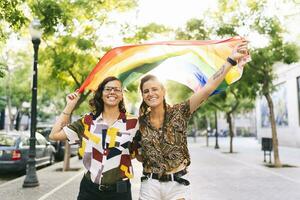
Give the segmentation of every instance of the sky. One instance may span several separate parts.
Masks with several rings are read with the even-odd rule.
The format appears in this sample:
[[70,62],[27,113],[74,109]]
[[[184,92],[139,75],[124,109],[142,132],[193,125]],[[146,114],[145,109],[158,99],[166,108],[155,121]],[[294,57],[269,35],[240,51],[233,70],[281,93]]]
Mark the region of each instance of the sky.
[[[217,8],[218,0],[138,0],[138,7],[132,11],[120,14],[116,12],[111,14],[111,17],[120,23],[125,22],[140,26],[144,26],[152,22],[173,28],[184,27],[187,21],[192,18],[202,19],[205,17],[205,23],[214,23],[208,19],[205,15],[206,12],[214,12]],[[288,41],[295,41],[299,43],[300,35],[300,26],[297,24],[300,20],[300,0],[269,0],[268,8],[264,14],[270,16],[274,16],[274,14],[279,17],[290,32],[290,33],[284,36]],[[240,28],[236,31],[242,36],[246,36],[254,48],[258,48],[263,47],[268,44],[268,40],[264,37],[256,32],[250,32],[246,29]],[[102,38],[101,44],[109,46],[118,46],[123,44],[121,35],[118,39],[116,36],[119,33],[117,29],[112,27],[106,27],[106,31],[103,27],[100,35],[106,35],[111,38],[109,40]],[[163,36],[157,36],[160,38],[154,38],[151,40],[171,40],[173,39],[171,35]],[[240,0],[240,2],[245,2],[248,0]],[[133,32],[128,36],[133,36]],[[297,10],[295,5],[299,6]]]
[[170,26],[174,28],[184,25],[188,19],[195,18],[203,18],[203,13],[207,10],[212,10],[216,9],[217,5],[217,0],[139,0],[139,6],[137,15],[138,19],[138,24],[146,24],[151,22],[155,22]]
[[[142,26],[153,22],[174,28],[179,27],[183,27],[188,20],[192,18],[203,18],[205,11],[214,11],[217,7],[217,0],[138,0],[138,8],[137,8],[129,12],[120,14],[121,13],[114,12],[110,16],[120,23],[127,22]],[[289,40],[299,42],[300,34],[300,27],[298,23],[300,20],[300,0],[290,0],[286,2],[295,2],[299,9],[297,10],[288,3],[279,3],[283,0],[269,0],[269,9],[266,14],[272,15],[276,14],[286,16],[283,20],[285,24],[291,32],[285,37]],[[99,35],[103,35],[98,42],[102,45],[113,46],[118,46],[123,43],[121,36],[117,37],[116,35],[119,35],[119,29],[111,25],[111,27],[102,27],[99,30]],[[13,34],[11,40],[14,41],[9,43],[8,49],[12,49],[17,50],[24,47],[24,39],[26,44],[30,38],[28,33],[28,38],[24,38],[23,41],[16,41],[17,36]],[[258,40],[259,35],[253,32],[249,39],[256,43],[255,48],[265,44],[268,42],[262,42],[263,38]],[[161,40],[171,40],[168,38],[158,38]]]
[[[146,24],[152,22],[160,23],[166,25],[170,26],[174,28],[179,26],[183,26],[188,19],[195,18],[202,18],[205,11],[214,12],[217,8],[218,0],[139,0],[139,3],[137,17],[138,24]],[[268,9],[266,14],[271,15],[281,16],[285,16],[285,21],[288,28],[294,30],[293,32],[300,33],[300,28],[298,24],[300,17],[300,0],[268,0]],[[240,2],[244,2],[247,0],[240,0]]]
[[[139,6],[137,16],[137,20],[138,24],[146,24],[152,22],[154,22],[170,26],[174,28],[177,27],[184,26],[187,20],[193,18],[203,18],[205,11],[214,12],[217,8],[218,0],[139,0]],[[290,31],[288,38],[295,41],[297,40],[300,34],[300,27],[298,24],[300,20],[300,0],[287,0],[284,2],[281,0],[269,0],[268,7],[266,14],[271,16],[275,15],[281,17],[283,21],[286,26]],[[245,2],[245,0],[240,0],[240,2]],[[295,5],[298,6],[296,9]]]
[[[216,8],[217,0],[139,0],[137,9],[131,11],[126,13],[122,13],[120,18],[120,13],[114,12],[110,16],[121,23],[124,22],[132,22],[135,24],[143,26],[149,23],[153,22],[174,28],[184,26],[187,20],[193,18],[202,16],[204,12],[208,9],[212,10]],[[99,42],[101,45],[114,46],[118,46],[123,43],[121,35],[118,38],[119,33],[119,29],[113,25],[106,27],[102,27],[99,30],[100,35],[102,35]],[[6,45],[7,50],[12,50],[17,51],[28,47],[28,40],[30,40],[30,36],[28,32],[28,37],[24,38],[18,38],[17,34],[12,34],[7,47]],[[23,7],[25,11],[29,17],[30,14],[28,8]],[[160,40],[169,40],[167,37]]]

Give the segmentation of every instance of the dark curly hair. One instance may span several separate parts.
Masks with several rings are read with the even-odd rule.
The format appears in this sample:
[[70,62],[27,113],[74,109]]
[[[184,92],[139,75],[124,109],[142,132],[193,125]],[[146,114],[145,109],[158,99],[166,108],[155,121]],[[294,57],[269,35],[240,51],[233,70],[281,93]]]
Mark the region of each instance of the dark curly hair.
[[[104,111],[104,103],[102,98],[103,94],[103,91],[105,86],[108,82],[115,81],[115,80],[120,82],[121,84],[121,81],[117,78],[113,76],[112,76],[105,78],[99,85],[92,99],[90,99],[89,104],[92,108],[92,111],[96,118],[97,117]],[[119,111],[125,113],[126,111],[123,98],[119,104]]]

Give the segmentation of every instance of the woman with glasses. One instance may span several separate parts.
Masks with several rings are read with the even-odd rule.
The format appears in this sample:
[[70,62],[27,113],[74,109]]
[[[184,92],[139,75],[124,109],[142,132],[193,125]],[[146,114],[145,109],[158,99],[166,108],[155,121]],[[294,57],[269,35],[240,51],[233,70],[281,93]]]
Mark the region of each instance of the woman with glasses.
[[134,140],[137,143],[141,146],[141,154],[143,161],[143,174],[140,193],[140,200],[175,200],[190,199],[188,173],[187,169],[190,164],[190,158],[187,146],[187,126],[192,113],[197,110],[200,105],[208,98],[224,79],[227,73],[237,62],[241,58],[247,55],[247,41],[243,41],[234,48],[232,52],[218,72],[217,72],[207,81],[206,85],[184,102],[171,106],[166,103],[165,98],[165,88],[155,76],[149,75],[142,78],[140,85],[140,90],[142,94],[143,101],[140,107],[140,115],[139,119],[140,129]]
[[49,137],[52,140],[67,140],[71,144],[77,143],[81,145],[83,156],[83,163],[86,171],[80,184],[80,188],[78,200],[131,200],[131,187],[129,179],[132,178],[133,174],[129,149],[132,140],[138,128],[138,118],[127,115],[123,100],[123,95],[121,82],[116,77],[108,77],[101,83],[89,103],[92,108],[92,112],[86,114],[78,120],[70,124],[69,123],[71,115],[80,97],[79,93],[75,92],[70,94],[66,97],[67,104],[55,123]]

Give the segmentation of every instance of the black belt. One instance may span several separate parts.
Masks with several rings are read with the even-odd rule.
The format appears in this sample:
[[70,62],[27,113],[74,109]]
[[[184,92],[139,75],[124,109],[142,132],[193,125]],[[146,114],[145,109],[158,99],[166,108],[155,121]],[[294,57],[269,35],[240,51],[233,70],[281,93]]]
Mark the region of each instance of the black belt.
[[112,184],[99,184],[92,182],[89,176],[87,175],[88,173],[84,175],[84,179],[89,182],[89,184],[96,188],[100,191],[103,192],[117,192],[117,193],[121,192],[126,192],[127,190],[128,185],[130,185],[130,183],[129,179],[123,181],[123,180],[116,182],[118,183]]
[[160,181],[161,182],[175,181],[181,184],[185,185],[189,185],[191,183],[187,180],[180,177],[185,176],[183,175],[187,174],[187,170],[185,169],[178,172],[171,174],[166,174],[159,176],[159,174],[153,173],[147,173],[143,172],[143,174],[146,176],[141,177],[141,179],[142,181],[149,178],[155,179]]

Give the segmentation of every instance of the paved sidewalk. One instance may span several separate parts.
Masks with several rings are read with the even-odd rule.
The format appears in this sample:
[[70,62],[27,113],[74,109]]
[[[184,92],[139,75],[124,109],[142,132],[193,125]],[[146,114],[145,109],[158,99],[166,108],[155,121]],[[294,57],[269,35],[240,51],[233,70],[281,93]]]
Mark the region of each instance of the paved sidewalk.
[[[73,194],[68,198],[69,194],[78,192],[78,184],[76,179],[80,180],[83,175],[83,171],[81,161],[79,161],[77,157],[73,157],[70,161],[70,167],[75,171],[62,172],[61,170],[63,163],[61,162],[55,164],[37,171],[37,176],[40,184],[38,187],[30,188],[24,188],[22,187],[25,177],[23,176],[0,185],[0,200],[10,200],[14,199],[23,200],[50,199],[48,196],[51,197],[52,193],[53,194],[59,193],[62,189],[64,193],[59,199],[75,199]],[[64,190],[65,185],[75,188],[68,191]]]
[[[253,138],[234,138],[234,154],[228,154],[229,146],[229,138],[219,138],[220,149],[214,150],[214,139],[210,138],[210,147],[205,147],[205,138],[197,138],[197,143],[193,143],[193,138],[189,138],[190,141],[189,146],[192,161],[189,172],[191,183],[191,195],[193,200],[271,200],[296,200],[300,199],[300,148],[294,148],[280,147],[280,156],[282,163],[297,166],[293,168],[284,168],[276,169],[263,166],[263,153],[260,149],[260,144]],[[0,200],[7,200],[18,199],[21,200],[75,200],[78,193],[79,184],[83,174],[83,170],[79,171],[63,172],[55,170],[62,167],[62,163],[58,163],[54,165],[37,171],[40,186],[35,188],[22,188],[24,177],[19,178],[0,185]],[[142,172],[142,168],[141,164],[134,161],[135,178],[132,181],[132,192],[134,200],[138,199],[140,183],[139,178]],[[82,168],[81,162],[75,157],[71,159],[71,168]]]
[[201,200],[270,200],[268,199],[277,200],[296,200],[300,199],[300,148],[294,148],[280,147],[279,152],[282,163],[297,166],[293,168],[282,168],[278,169],[265,167],[263,163],[263,152],[260,150],[261,146],[255,138],[234,138],[234,150],[236,153],[231,154],[227,153],[229,150],[229,138],[220,138],[220,149],[214,150],[214,139],[210,138],[210,147],[206,147],[204,138],[198,139],[198,143],[190,143],[189,149],[191,153],[192,163],[190,169],[190,173],[192,185],[192,199]]

